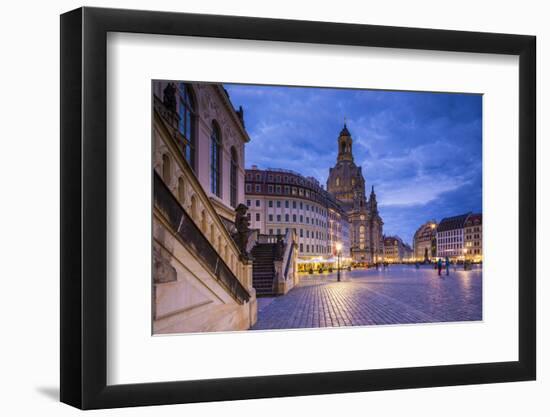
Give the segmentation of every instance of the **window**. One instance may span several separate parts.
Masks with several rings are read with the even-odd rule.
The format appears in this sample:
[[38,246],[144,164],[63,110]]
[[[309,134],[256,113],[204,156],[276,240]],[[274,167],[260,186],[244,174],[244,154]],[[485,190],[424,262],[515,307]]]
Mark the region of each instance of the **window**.
[[183,177],[179,177],[178,182],[178,196],[179,200],[182,205],[185,203],[185,183]]
[[247,200],[247,206],[250,207],[251,205],[251,200]]
[[281,206],[281,201],[279,200],[276,202],[277,208],[280,208]]
[[277,222],[281,222],[281,215],[277,215]]
[[273,233],[273,229],[269,229],[269,234],[272,235]]
[[255,203],[256,207],[259,207],[260,205],[260,200],[256,200]]
[[281,187],[280,185],[276,185],[276,192],[277,194],[281,194]]
[[285,214],[285,221],[288,222],[289,222],[289,214]]
[[195,108],[191,90],[189,86],[184,83],[180,83],[178,88],[179,92],[178,113],[180,119],[178,129],[183,138],[182,149],[185,158],[192,168],[194,168],[195,135],[194,131],[195,115]]
[[220,131],[217,123],[213,122],[212,126],[211,143],[210,162],[211,170],[210,168],[211,177],[210,175],[211,185],[211,192],[217,196],[221,196],[220,177],[220,167],[221,145],[221,140]]
[[255,189],[256,193],[260,193],[261,191],[261,186],[260,184],[256,184]]
[[273,206],[273,201],[271,200],[268,201],[268,205],[271,209]]
[[164,154],[162,158],[162,177],[165,183],[168,185],[170,181],[171,169],[170,159],[168,155]]
[[269,184],[268,187],[268,193],[273,193],[273,185]]
[[297,217],[296,214],[293,214],[293,222],[296,222],[297,221]]
[[273,221],[273,215],[271,214],[270,213],[268,218],[270,223],[271,222]]
[[300,207],[301,211],[303,208],[303,204],[304,203],[300,202]]
[[295,210],[297,206],[296,201],[293,201],[293,207]]
[[303,215],[300,215],[300,223],[303,223]]
[[300,235],[299,233],[300,237],[303,237],[303,229],[300,229]]
[[285,208],[289,208],[289,201],[287,200],[285,200]]
[[303,243],[300,243],[300,250],[299,248],[300,252],[303,252]]
[[259,174],[256,174],[256,180],[259,181],[261,180],[261,174],[257,173]]
[[230,178],[230,204],[233,208],[237,206],[237,195],[238,191],[237,184],[237,177],[238,165],[237,152],[235,147],[231,147],[231,155]]
[[256,213],[256,217],[255,215],[256,218],[256,221],[260,221],[260,213]]
[[246,184],[246,192],[249,193],[252,191],[252,187],[251,184]]

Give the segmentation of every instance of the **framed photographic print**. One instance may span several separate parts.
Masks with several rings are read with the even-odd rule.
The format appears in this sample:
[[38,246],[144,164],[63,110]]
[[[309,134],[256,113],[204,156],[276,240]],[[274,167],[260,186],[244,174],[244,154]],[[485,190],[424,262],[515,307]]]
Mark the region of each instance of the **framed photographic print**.
[[531,380],[536,376],[535,257],[536,240],[535,177],[535,38],[531,36],[129,10],[83,8],[61,15],[61,401],[85,409]]

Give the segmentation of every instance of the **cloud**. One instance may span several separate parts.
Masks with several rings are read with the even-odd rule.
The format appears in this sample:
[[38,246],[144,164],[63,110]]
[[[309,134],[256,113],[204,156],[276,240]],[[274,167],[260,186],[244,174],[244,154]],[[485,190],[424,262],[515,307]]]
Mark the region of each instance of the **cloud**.
[[477,95],[290,87],[226,85],[234,106],[244,105],[246,124],[251,140],[246,149],[246,166],[257,165],[263,168],[271,167],[291,169],[307,176],[314,176],[324,185],[330,167],[336,163],[337,139],[345,117],[353,138],[355,162],[362,167],[367,186],[375,185],[381,214],[385,222],[384,230],[404,237],[411,236],[419,225],[431,218],[440,219],[448,215],[481,210],[482,97]]

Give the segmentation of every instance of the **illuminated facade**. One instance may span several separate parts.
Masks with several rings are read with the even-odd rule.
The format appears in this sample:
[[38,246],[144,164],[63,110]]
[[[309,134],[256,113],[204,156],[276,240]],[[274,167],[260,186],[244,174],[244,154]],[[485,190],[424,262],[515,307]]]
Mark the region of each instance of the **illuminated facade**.
[[336,165],[330,169],[327,184],[327,189],[342,205],[348,217],[350,225],[350,251],[352,259],[356,262],[366,262],[371,263],[383,259],[383,222],[379,214],[374,186],[367,201],[365,190],[365,180],[362,173],[362,168],[354,163],[352,148],[353,141],[350,133],[345,124],[338,138],[338,153]]
[[422,225],[415,233],[413,239],[413,248],[414,252],[413,256],[416,261],[423,262],[428,262],[437,255],[436,239],[437,229],[437,223],[435,220],[431,220]]
[[407,262],[412,260],[413,254],[412,248],[407,244],[403,242],[399,236],[387,236],[383,238],[384,246],[384,262],[394,263]]
[[342,256],[349,257],[349,228],[346,215],[339,202],[324,189],[315,178],[302,176],[298,173],[289,170],[269,168],[264,170],[254,166],[246,170],[245,191],[245,196],[251,228],[259,230],[259,233],[269,235],[282,235],[289,229],[295,229],[298,241],[298,256],[302,259],[321,258],[328,258],[335,255],[335,245],[338,241],[342,243]]
[[464,259],[464,226],[467,219],[471,213],[467,213],[460,215],[451,217],[443,218],[437,228],[436,240],[437,242],[437,258],[444,258],[448,257],[452,260]]
[[465,258],[475,262],[479,262],[483,260],[483,252],[482,248],[483,244],[482,235],[482,214],[480,213],[469,215],[464,226],[464,240]]

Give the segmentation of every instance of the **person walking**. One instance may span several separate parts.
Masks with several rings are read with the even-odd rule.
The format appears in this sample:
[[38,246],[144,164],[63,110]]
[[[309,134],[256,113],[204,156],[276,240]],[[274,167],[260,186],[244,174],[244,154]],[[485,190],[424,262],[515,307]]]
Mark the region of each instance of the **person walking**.
[[446,256],[445,261],[446,275],[449,276],[450,268],[450,261],[448,256]]
[[442,261],[440,257],[437,262],[438,277],[439,276],[441,276],[442,266]]

